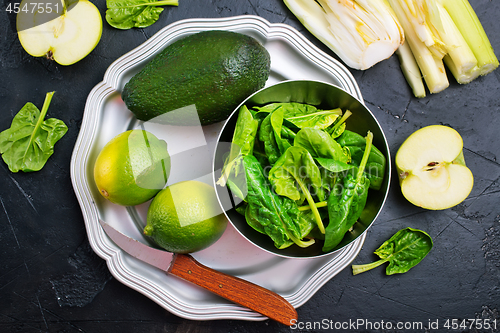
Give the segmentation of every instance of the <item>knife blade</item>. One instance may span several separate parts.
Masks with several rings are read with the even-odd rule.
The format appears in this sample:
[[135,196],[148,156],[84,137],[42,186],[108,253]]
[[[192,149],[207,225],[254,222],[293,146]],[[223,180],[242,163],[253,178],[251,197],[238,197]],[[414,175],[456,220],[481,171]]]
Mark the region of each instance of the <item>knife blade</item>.
[[114,243],[128,254],[161,270],[206,289],[226,299],[255,311],[271,319],[291,327],[297,320],[297,313],[294,307],[280,295],[272,291],[240,278],[223,273],[208,267],[198,262],[190,254],[176,254],[162,250],[153,248],[123,234],[101,219],[98,219],[105,232]]

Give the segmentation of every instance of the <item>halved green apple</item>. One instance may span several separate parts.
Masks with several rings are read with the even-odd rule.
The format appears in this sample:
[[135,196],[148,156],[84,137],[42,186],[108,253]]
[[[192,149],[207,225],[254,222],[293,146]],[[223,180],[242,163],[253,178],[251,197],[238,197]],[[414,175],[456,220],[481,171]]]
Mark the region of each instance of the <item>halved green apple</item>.
[[26,52],[35,57],[45,56],[62,65],[70,65],[79,61],[89,54],[99,43],[102,32],[102,19],[99,11],[96,6],[87,0],[80,0],[72,3],[66,8],[64,0],[56,0],[52,3],[48,2],[45,7],[37,8],[33,6],[35,0],[23,0],[19,6],[20,10],[17,16],[17,27],[19,39]]
[[447,126],[439,125],[431,125],[417,130],[406,139],[400,147],[396,155],[395,162],[399,177],[402,192],[405,198],[412,203],[425,209],[438,210],[446,209],[455,206],[467,198],[473,188],[473,174],[465,164],[463,153],[463,139],[457,131]]

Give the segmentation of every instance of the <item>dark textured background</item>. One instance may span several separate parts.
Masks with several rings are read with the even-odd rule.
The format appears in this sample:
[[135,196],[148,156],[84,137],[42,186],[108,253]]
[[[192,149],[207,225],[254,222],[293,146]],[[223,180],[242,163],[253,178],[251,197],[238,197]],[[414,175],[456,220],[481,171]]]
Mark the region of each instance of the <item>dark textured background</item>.
[[[89,245],[81,212],[72,188],[69,171],[70,159],[80,127],[86,98],[91,89],[102,80],[105,70],[114,60],[142,43],[163,27],[179,19],[199,17],[222,17],[246,14],[259,15],[272,22],[286,23],[296,28],[330,55],[335,56],[309,34],[279,0],[179,0],[179,7],[165,8],[158,22],[148,28],[123,31],[112,28],[104,21],[102,39],[93,52],[83,60],[69,67],[63,67],[42,58],[33,58],[22,49],[15,31],[15,16],[5,11],[6,0],[0,8],[0,131],[8,128],[13,117],[28,100],[41,107],[46,92],[56,90],[48,116],[63,119],[70,131],[56,144],[55,153],[40,172],[12,174],[0,160],[0,332],[288,332],[293,330],[273,322],[214,321],[200,322],[182,319],[171,314],[146,297],[112,279],[103,260],[95,255]],[[498,137],[500,130],[500,70],[461,87],[450,76],[450,87],[443,92],[420,99],[413,98],[400,71],[398,59],[394,56],[366,71],[351,71],[359,85],[366,104],[376,116],[385,131],[393,156],[405,138],[420,127],[433,124],[444,124],[455,128],[463,136],[465,158],[475,177],[474,188],[469,198],[454,208],[442,211],[427,211],[413,206],[402,197],[395,174],[388,200],[382,213],[372,228],[356,263],[365,263],[376,259],[372,252],[396,231],[407,226],[423,229],[431,235],[435,245],[430,254],[407,274],[386,277],[382,267],[354,277],[348,268],[331,280],[297,312],[303,323],[326,320],[337,322],[364,319],[374,322],[422,322],[428,327],[428,323],[438,321],[442,332],[479,331],[500,331],[500,246],[500,166],[497,160],[500,150]],[[500,0],[470,0],[498,54],[500,50]],[[498,330],[444,330],[445,320],[472,318],[496,320]],[[299,330],[303,332],[345,331],[326,328]],[[96,4],[105,18],[105,0],[95,0]]]

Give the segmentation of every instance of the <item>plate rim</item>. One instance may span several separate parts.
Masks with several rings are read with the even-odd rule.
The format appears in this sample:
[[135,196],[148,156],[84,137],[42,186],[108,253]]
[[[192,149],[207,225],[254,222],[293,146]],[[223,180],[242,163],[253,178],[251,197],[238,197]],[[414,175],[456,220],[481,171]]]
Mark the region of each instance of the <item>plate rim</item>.
[[[71,158],[70,167],[70,175],[75,194],[81,209],[89,242],[95,253],[105,260],[112,275],[120,282],[148,297],[175,315],[188,319],[199,320],[232,319],[255,321],[266,320],[266,317],[236,304],[218,305],[217,307],[189,309],[189,305],[164,293],[161,298],[147,280],[143,284],[137,283],[142,280],[137,274],[129,271],[123,263],[126,254],[109,239],[98,223],[99,212],[90,189],[85,170],[92,145],[97,135],[100,107],[105,99],[118,90],[120,77],[129,68],[132,62],[152,56],[169,41],[191,31],[198,32],[200,28],[229,30],[239,28],[256,29],[268,38],[272,36],[286,37],[303,55],[307,54],[319,66],[339,74],[337,79],[345,85],[344,89],[363,102],[360,90],[354,78],[344,65],[318,48],[293,27],[282,23],[272,23],[261,17],[253,15],[240,15],[231,17],[215,18],[193,18],[176,21],[164,27],[140,45],[120,57],[109,66],[104,75],[103,80],[92,89],[87,98],[80,129]],[[323,285],[350,264],[360,251],[366,237],[366,233],[336,255],[319,269],[293,294],[284,296],[296,309],[309,300]]]

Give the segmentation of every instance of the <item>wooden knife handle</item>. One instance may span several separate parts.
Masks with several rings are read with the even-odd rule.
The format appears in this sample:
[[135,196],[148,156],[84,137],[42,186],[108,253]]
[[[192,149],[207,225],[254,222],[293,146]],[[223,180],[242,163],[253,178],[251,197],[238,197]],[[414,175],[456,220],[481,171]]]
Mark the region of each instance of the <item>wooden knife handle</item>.
[[290,326],[297,321],[297,313],[295,309],[291,304],[278,294],[267,289],[240,278],[228,275],[205,266],[198,262],[191,255],[176,254],[168,272],[206,289],[233,302],[237,303],[279,322],[284,324]]

